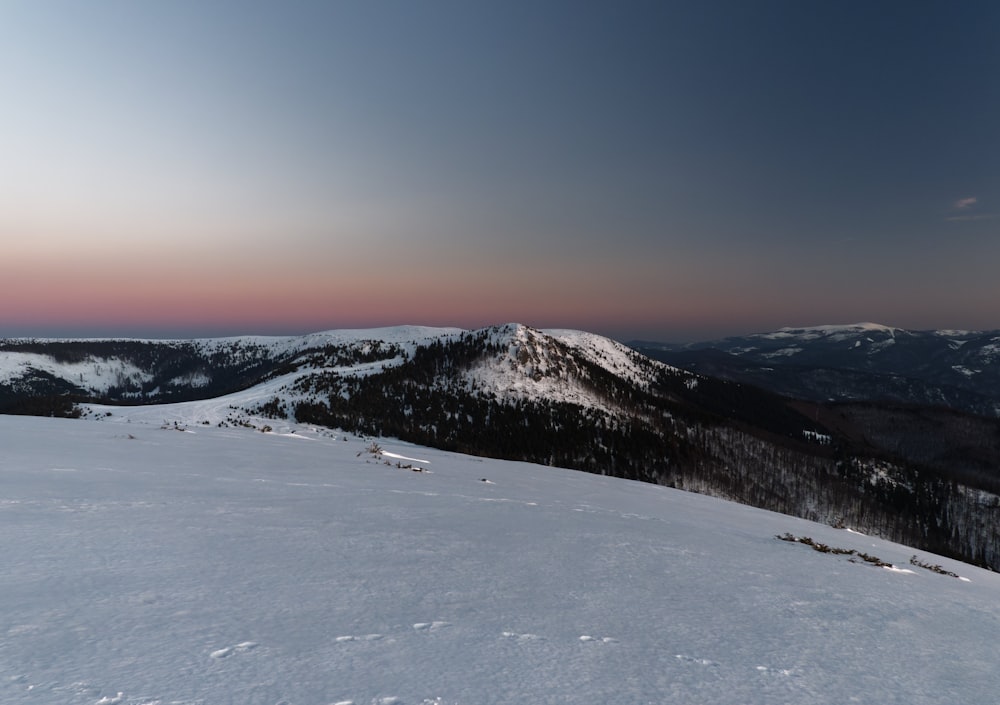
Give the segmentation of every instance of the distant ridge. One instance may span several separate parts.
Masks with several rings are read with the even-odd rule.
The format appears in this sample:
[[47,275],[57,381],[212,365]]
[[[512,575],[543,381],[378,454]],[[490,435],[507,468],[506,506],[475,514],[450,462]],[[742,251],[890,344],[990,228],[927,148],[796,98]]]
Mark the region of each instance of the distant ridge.
[[631,341],[630,346],[645,354],[682,368],[726,379],[753,384],[787,396],[814,401],[882,401],[941,406],[994,418],[1000,417],[1000,331],[943,330],[914,331],[873,323],[786,328],[772,332],[678,345],[644,341]]

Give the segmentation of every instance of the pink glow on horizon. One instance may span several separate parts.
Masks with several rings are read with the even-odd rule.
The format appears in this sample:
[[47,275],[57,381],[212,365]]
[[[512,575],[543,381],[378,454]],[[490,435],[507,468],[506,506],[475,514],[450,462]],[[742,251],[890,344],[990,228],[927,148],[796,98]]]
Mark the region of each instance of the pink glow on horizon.
[[[405,324],[475,328],[514,321],[541,328],[577,328],[624,339],[640,338],[676,342],[771,330],[787,325],[809,325],[862,319],[916,328],[933,326],[898,315],[905,307],[904,291],[897,300],[882,299],[874,311],[862,291],[853,298],[788,300],[780,291],[757,292],[734,276],[726,285],[707,291],[697,285],[699,269],[679,262],[676,270],[692,274],[665,276],[657,263],[632,263],[614,273],[602,270],[601,262],[519,260],[515,257],[462,262],[454,255],[441,261],[396,252],[335,258],[273,248],[272,260],[262,259],[260,245],[252,257],[198,257],[187,263],[180,254],[167,251],[139,260],[104,256],[101,261],[35,256],[0,262],[0,335],[106,335],[107,330],[142,336],[194,331],[205,335],[306,333],[319,330]],[[989,328],[957,321],[949,327]],[[989,292],[983,291],[984,311]]]
[[340,327],[363,327],[409,323],[473,328],[513,321],[541,327],[559,327],[604,330],[645,327],[672,319],[694,320],[699,314],[689,303],[675,307],[650,290],[645,304],[622,311],[614,282],[577,281],[572,272],[551,271],[545,278],[512,276],[502,271],[464,270],[395,275],[390,268],[325,274],[296,272],[266,276],[250,271],[246,274],[214,271],[204,264],[179,277],[172,266],[166,271],[133,267],[51,267],[0,271],[5,289],[18,295],[0,298],[0,326],[7,328],[84,331],[89,329],[242,331],[263,334],[275,330],[304,332]]

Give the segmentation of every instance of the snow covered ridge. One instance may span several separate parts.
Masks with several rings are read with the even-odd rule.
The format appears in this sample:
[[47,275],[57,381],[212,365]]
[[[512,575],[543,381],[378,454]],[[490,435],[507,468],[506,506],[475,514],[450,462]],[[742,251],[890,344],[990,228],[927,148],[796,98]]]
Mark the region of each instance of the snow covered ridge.
[[[994,703],[1000,682],[993,655],[1000,575],[860,533],[851,524],[839,529],[674,489],[533,465],[478,458],[381,439],[384,458],[369,453],[370,439],[305,425],[277,423],[269,433],[212,426],[162,430],[158,419],[188,405],[121,407],[106,423],[0,416],[0,551],[5,559],[0,579],[0,700],[6,705],[446,705],[694,703],[712,705]],[[393,456],[410,457],[424,472],[397,466]]]
[[754,384],[791,397],[820,401],[887,400],[913,404],[945,406],[980,415],[1000,418],[1000,331],[969,331],[953,330],[915,331],[873,323],[784,328],[772,332],[683,345],[637,342],[631,345],[640,352],[693,371],[704,371],[734,380]]
[[782,338],[787,337],[807,339],[825,337],[836,337],[847,338],[860,333],[881,333],[895,336],[897,332],[907,333],[902,329],[870,322],[842,325],[831,325],[813,326],[801,328],[792,328],[786,327],[772,333],[759,334],[760,338]]
[[221,338],[181,340],[129,339],[0,339],[0,411],[5,397],[29,394],[57,394],[81,397],[105,397],[109,400],[151,403],[213,396],[258,383],[279,368],[312,351],[363,351],[375,343],[410,352],[421,344],[461,333],[460,329],[401,326],[389,328],[325,331],[302,336],[244,336]]
[[[513,365],[506,376],[497,370],[476,380],[509,394],[559,395],[585,403],[585,396],[573,390],[559,391],[563,385],[538,384],[544,378],[566,377],[568,353],[558,351],[551,341],[556,339],[594,365],[603,366],[637,384],[645,384],[666,366],[649,360],[620,344],[592,334],[575,331],[554,331],[552,336],[516,323],[474,331],[413,326],[325,331],[296,337],[246,336],[211,339],[177,340],[83,339],[34,339],[0,340],[0,384],[24,393],[41,386],[46,393],[71,394],[86,397],[106,397],[111,401],[146,401],[151,403],[216,395],[260,382],[279,369],[335,369],[342,374],[367,374],[389,365],[400,364],[421,346],[450,344],[466,336],[492,346],[506,345]],[[380,365],[352,368],[351,360]]]
[[[414,326],[327,331],[294,337],[247,336],[196,340],[0,340],[0,412],[24,412],[48,415],[73,415],[73,402],[106,403],[157,403],[219,398],[242,389],[254,389],[254,405],[235,409],[229,420],[234,423],[244,412],[293,417],[300,412],[315,422],[335,423],[336,409],[330,409],[329,393],[350,397],[347,387],[397,368],[418,379],[427,393],[437,394],[445,384],[467,394],[515,403],[570,404],[602,414],[618,414],[636,393],[647,394],[667,376],[690,379],[691,375],[643,356],[617,342],[582,331],[561,330],[546,332],[513,323],[472,331]],[[433,369],[416,369],[433,357]]]

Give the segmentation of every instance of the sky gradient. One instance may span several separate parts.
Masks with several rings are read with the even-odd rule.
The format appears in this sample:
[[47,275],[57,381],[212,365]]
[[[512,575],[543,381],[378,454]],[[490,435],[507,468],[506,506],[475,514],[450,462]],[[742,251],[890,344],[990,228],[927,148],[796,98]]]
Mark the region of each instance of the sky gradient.
[[682,341],[795,326],[870,321],[911,328],[1000,329],[1000,2],[726,2],[350,2],[175,0],[169,2],[9,0],[0,4],[0,336],[175,336],[286,333],[407,323],[477,327],[511,321],[542,327],[576,327],[620,338]]

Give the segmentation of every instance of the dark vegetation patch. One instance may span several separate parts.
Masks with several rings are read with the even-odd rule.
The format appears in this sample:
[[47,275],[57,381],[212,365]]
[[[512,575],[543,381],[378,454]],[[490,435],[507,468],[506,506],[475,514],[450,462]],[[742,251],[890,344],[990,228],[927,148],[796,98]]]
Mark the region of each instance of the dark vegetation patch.
[[910,558],[910,564],[916,566],[926,569],[939,574],[949,576],[955,578],[959,578],[959,575],[945,569],[941,566],[920,561],[916,555],[915,555]]
[[811,547],[816,551],[822,553],[827,553],[835,555],[844,555],[851,556],[850,561],[856,562],[855,558],[873,566],[880,567],[894,568],[893,564],[882,560],[875,556],[863,552],[859,552],[853,549],[848,549],[831,547],[824,543],[818,542],[807,536],[797,537],[788,532],[784,534],[775,536],[780,540],[800,543]]

